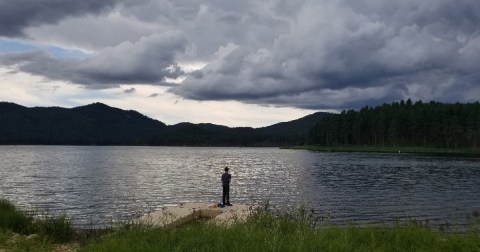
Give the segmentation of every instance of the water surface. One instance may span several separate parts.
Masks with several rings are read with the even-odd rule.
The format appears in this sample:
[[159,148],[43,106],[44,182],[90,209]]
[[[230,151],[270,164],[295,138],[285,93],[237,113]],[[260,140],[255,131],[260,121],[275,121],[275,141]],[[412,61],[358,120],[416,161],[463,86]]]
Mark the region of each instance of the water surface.
[[314,210],[317,215],[326,217],[332,224],[359,224],[392,223],[397,219],[403,220],[410,218],[429,222],[433,227],[447,222],[454,226],[466,225],[466,216],[476,210],[480,210],[480,164],[478,159],[429,157],[401,154],[321,153],[298,150],[286,150],[275,148],[218,148],[162,147],[0,146],[0,195],[25,208],[42,210],[51,213],[65,213],[74,218],[77,225],[105,224],[114,219],[123,219],[158,209],[166,205],[181,202],[219,202],[221,198],[221,184],[220,177],[224,167],[229,166],[232,174],[231,197],[233,203],[255,204],[268,200],[273,207],[286,209],[303,204]]

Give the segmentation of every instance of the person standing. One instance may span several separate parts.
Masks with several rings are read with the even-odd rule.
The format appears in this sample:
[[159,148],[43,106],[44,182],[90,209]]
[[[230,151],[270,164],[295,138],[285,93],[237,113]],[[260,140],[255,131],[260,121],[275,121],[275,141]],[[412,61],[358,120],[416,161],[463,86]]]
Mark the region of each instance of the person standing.
[[231,174],[228,173],[229,169],[230,168],[226,167],[224,169],[225,172],[224,172],[221,177],[223,190],[222,202],[224,206],[231,206],[231,204],[229,200],[229,195],[231,178]]

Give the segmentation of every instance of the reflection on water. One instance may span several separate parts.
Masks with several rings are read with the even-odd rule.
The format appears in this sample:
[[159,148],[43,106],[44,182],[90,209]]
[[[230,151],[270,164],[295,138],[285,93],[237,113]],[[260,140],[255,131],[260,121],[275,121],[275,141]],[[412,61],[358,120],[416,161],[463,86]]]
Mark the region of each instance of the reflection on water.
[[314,209],[317,214],[331,217],[330,221],[335,224],[392,223],[396,218],[404,219],[408,217],[418,220],[428,220],[433,226],[448,222],[454,225],[463,225],[467,214],[480,209],[480,165],[477,159],[444,158],[391,154],[317,153],[298,150],[284,150],[273,148],[201,148],[179,147],[83,147],[49,146],[2,146],[0,150],[0,197],[5,197],[17,204],[27,208],[35,208],[53,213],[64,212],[73,217],[78,225],[89,225],[93,223],[107,223],[112,219],[121,219],[158,209],[163,205],[189,201],[218,202],[221,198],[221,186],[220,177],[224,167],[229,165],[232,175],[231,197],[234,203],[257,203],[269,200],[272,206],[284,209],[301,204]]

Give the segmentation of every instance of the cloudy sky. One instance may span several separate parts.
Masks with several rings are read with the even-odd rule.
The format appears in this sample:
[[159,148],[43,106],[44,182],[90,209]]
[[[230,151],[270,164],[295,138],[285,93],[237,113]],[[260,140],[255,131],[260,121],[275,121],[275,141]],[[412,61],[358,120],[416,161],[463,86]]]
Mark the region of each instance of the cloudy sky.
[[245,0],[241,1],[221,0],[200,1],[188,0],[0,0],[0,100],[14,102],[28,106],[52,106],[73,107],[98,101],[125,109],[132,109],[169,124],[185,121],[214,123],[232,126],[265,126],[276,122],[292,120],[316,111],[336,111],[410,98],[414,100],[452,102],[473,102],[480,98],[480,0],[315,0]]

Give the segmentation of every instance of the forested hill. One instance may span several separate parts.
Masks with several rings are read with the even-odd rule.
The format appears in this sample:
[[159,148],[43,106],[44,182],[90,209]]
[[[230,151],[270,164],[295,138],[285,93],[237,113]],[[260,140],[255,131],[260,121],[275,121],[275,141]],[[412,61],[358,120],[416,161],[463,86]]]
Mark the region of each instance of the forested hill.
[[200,124],[184,123],[168,126],[161,122],[147,117],[135,111],[128,111],[115,108],[99,103],[69,109],[57,107],[39,107],[29,108],[12,103],[0,102],[0,144],[34,144],[77,145],[160,145],[215,146],[279,146],[300,144],[307,140],[309,131],[325,113],[316,113],[300,119],[263,128],[256,129],[248,127],[238,128],[231,128],[224,126],[209,124]]
[[374,108],[366,107],[358,111],[344,111],[340,114],[331,114],[322,119],[310,132],[310,142],[322,146],[375,146],[379,147],[404,146],[417,146],[439,148],[477,148],[480,143],[480,106],[479,102],[466,104],[447,104],[436,102],[425,103],[419,102],[413,103],[408,100],[390,104],[386,104]]
[[110,107],[100,103],[96,103],[86,106],[69,109],[57,107],[40,107],[28,108],[10,103],[0,103],[0,144],[70,144],[74,145],[109,144],[139,144],[146,140],[146,136],[153,135],[167,127],[166,125],[156,120],[151,119],[135,111],[126,111]]

